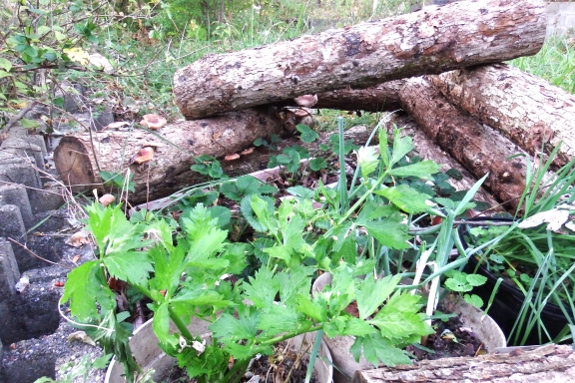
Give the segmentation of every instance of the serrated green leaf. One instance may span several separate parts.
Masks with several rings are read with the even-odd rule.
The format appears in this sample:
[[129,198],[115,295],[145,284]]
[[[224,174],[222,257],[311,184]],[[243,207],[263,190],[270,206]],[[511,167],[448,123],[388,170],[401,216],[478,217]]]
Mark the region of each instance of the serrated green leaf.
[[252,214],[246,215],[245,209],[242,209],[242,212],[250,224],[255,230],[263,232],[267,231],[274,236],[278,231],[278,225],[276,220],[272,217],[273,211],[273,202],[270,207],[269,199],[265,199],[256,195],[251,195],[243,199],[241,205],[243,206],[246,200],[255,215],[256,220],[247,218],[252,216]]
[[401,138],[401,130],[395,128],[393,133],[394,137],[393,142],[392,156],[390,161],[391,167],[398,162],[407,154],[414,148],[411,137],[407,136]]
[[319,322],[323,322],[327,321],[327,308],[323,305],[317,300],[312,300],[309,294],[303,294],[298,297],[297,304],[297,309],[307,316]]
[[125,251],[127,252],[115,253],[109,253],[103,260],[104,264],[111,276],[138,286],[144,286],[149,276],[149,273],[153,272],[153,267],[147,253],[132,251]]
[[298,314],[294,306],[289,305],[285,305],[281,302],[275,302],[259,312],[260,317],[258,327],[262,332],[261,336],[265,338],[270,338],[283,333],[293,332],[312,327],[311,323],[302,316]]
[[400,275],[391,275],[378,279],[374,279],[373,274],[369,274],[361,283],[358,287],[359,291],[357,295],[357,301],[360,319],[365,319],[373,314],[393,292],[400,280]]
[[327,168],[327,161],[323,158],[315,158],[310,161],[309,162],[310,169],[313,171],[319,171],[319,170]]
[[400,209],[411,214],[415,214],[424,212],[433,213],[436,211],[432,207],[436,205],[430,201],[431,196],[422,193],[405,184],[401,184],[399,185],[386,188],[375,191],[376,194],[383,196]]
[[360,341],[362,346],[365,359],[377,367],[380,361],[388,367],[394,367],[401,364],[410,364],[411,361],[406,352],[394,346],[389,339],[387,339],[378,334],[375,334],[369,337],[363,337]]
[[159,305],[153,305],[154,316],[152,325],[154,333],[158,339],[159,342],[165,344],[171,343],[169,338],[173,338],[169,334],[170,321],[168,307],[168,303],[163,303]]
[[431,179],[431,175],[437,173],[440,169],[439,165],[430,160],[426,160],[417,163],[395,168],[390,171],[390,174],[397,177],[417,177],[423,179]]
[[304,199],[312,199],[314,195],[314,191],[308,188],[304,187],[300,185],[296,185],[298,186],[291,187],[285,190],[288,192],[288,193],[297,197],[301,197]]
[[421,306],[421,297],[407,293],[395,293],[388,301],[377,314],[373,319],[368,322],[378,327],[382,335],[390,339],[407,339],[413,337],[413,335],[423,336],[432,333],[433,329],[424,322],[423,317],[418,313]]
[[396,221],[387,220],[389,221],[375,221],[362,223],[362,225],[368,232],[372,236],[381,244],[390,248],[399,249],[405,249],[411,247],[407,241],[411,238],[408,234],[408,229],[406,225]]
[[221,340],[226,340],[226,345],[245,339],[250,340],[255,338],[258,333],[259,314],[255,312],[255,308],[248,306],[240,306],[238,309],[238,318],[228,313],[224,313],[211,325],[209,327],[215,337]]
[[12,67],[12,63],[8,60],[0,57],[0,68],[4,69],[6,72],[10,72],[10,71]]
[[245,283],[244,286],[245,294],[247,299],[251,300],[256,307],[266,307],[274,302],[276,296],[279,291],[279,283],[274,277],[273,272],[265,268],[260,268],[255,274],[255,276],[249,278],[249,283]]
[[296,129],[301,133],[300,138],[302,141],[306,143],[310,143],[314,141],[318,138],[319,138],[319,134],[313,130],[308,126],[303,124],[298,124],[297,126],[296,124]]
[[366,180],[368,179],[370,174],[376,170],[379,163],[379,156],[374,147],[361,147],[357,152],[358,161],[363,179]]
[[98,260],[86,262],[73,270],[68,275],[68,280],[66,283],[62,299],[62,303],[70,302],[70,310],[73,315],[84,321],[99,317],[99,313],[96,304],[98,303],[104,312],[109,311],[115,307],[116,303],[115,295],[109,288],[102,268]]

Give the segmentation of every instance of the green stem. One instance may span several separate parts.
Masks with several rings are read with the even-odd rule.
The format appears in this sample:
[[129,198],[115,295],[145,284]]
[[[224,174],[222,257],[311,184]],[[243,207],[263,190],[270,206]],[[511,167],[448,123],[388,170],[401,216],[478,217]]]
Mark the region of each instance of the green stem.
[[338,225],[340,225],[347,220],[352,213],[360,207],[368,196],[372,194],[375,189],[379,187],[388,174],[387,170],[383,175],[381,175],[368,191],[363,194],[356,202],[346,213],[338,222]]
[[[191,341],[193,338],[192,334],[189,331],[184,323],[168,304],[168,309],[170,317],[173,322],[181,333],[186,339]],[[137,290],[150,299],[154,302],[156,301],[151,297],[151,292],[147,289],[141,286],[133,285]]]
[[170,317],[173,322],[181,333],[187,340],[191,340],[195,337],[191,334],[185,324],[180,318],[173,310],[173,308],[168,305],[168,309]]
[[323,329],[323,324],[321,324],[314,327],[305,330],[297,331],[282,335],[268,340],[261,343],[263,345],[273,345],[294,337],[298,335],[310,332],[321,330]]

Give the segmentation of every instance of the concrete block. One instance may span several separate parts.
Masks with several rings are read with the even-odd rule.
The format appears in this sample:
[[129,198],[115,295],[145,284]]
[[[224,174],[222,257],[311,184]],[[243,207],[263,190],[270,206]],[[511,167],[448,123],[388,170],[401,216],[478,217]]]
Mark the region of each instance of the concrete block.
[[43,136],[42,135],[34,134],[30,134],[27,136],[27,140],[33,144],[39,146],[42,152],[44,158],[47,154],[47,152],[46,143]]
[[[34,202],[31,205],[33,215],[37,215],[41,213],[53,210],[56,210],[63,206],[65,202],[60,190],[57,188],[46,188],[42,190],[28,190],[29,199]],[[39,218],[35,218],[35,222],[38,222]]]
[[11,243],[3,238],[0,238],[0,301],[9,301],[16,293],[15,286],[20,277],[19,271],[12,248]]
[[26,159],[27,158],[33,159],[36,166],[40,169],[44,169],[44,155],[40,146],[33,144],[29,138],[30,137],[10,137],[4,141],[0,147],[0,151],[1,150],[8,153],[12,153],[19,157]]
[[[0,151],[0,181],[5,181],[10,184],[19,184],[34,188],[43,188],[37,171],[33,168],[29,162],[23,159],[19,158],[13,154]],[[32,200],[30,194],[29,189],[27,189],[29,199]],[[0,182],[0,184],[6,184],[1,182]]]
[[[9,238],[22,244],[26,244],[27,236],[23,221],[18,207],[16,205],[6,205],[0,206],[0,220],[3,224],[0,227],[0,237]],[[13,244],[12,248],[18,265],[18,269],[22,272],[35,267],[45,266],[45,263],[31,255],[27,250],[16,244]]]
[[29,199],[25,187],[20,185],[16,185],[0,184],[0,205],[12,204],[18,206],[26,229],[30,229],[34,223],[34,217],[33,217]]

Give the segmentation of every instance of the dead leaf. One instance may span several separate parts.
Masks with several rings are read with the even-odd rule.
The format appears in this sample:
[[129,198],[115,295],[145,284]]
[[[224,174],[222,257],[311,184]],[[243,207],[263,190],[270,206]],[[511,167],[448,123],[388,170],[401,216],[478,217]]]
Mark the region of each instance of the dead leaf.
[[518,227],[523,229],[535,227],[540,225],[544,223],[548,223],[547,230],[556,232],[556,231],[560,230],[563,224],[568,221],[569,217],[569,210],[563,209],[555,209],[551,210],[538,213],[528,218],[519,224]]
[[88,231],[81,230],[78,232],[74,233],[71,237],[67,239],[65,243],[70,246],[77,248],[81,247],[86,244],[90,243]]
[[87,335],[85,331],[77,331],[72,333],[67,337],[67,341],[70,342],[75,340],[83,342],[89,344],[93,346],[97,346],[93,339],[89,336]]
[[77,263],[80,258],[80,255],[76,255],[72,258],[72,262],[74,263]]

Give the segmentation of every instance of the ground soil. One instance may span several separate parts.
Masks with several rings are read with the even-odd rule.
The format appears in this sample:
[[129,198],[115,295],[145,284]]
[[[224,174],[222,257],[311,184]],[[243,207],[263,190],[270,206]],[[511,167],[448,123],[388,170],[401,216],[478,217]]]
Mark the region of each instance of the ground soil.
[[411,352],[416,356],[416,360],[433,360],[450,357],[473,356],[479,355],[486,352],[482,341],[475,335],[471,329],[465,327],[459,316],[455,316],[444,322],[444,321],[437,319],[432,322],[432,326],[435,330],[435,333],[428,336],[426,345],[427,351],[410,345],[407,350]]

